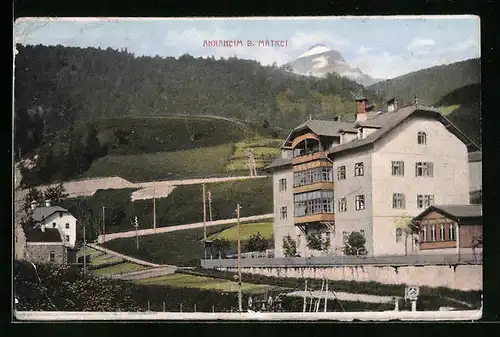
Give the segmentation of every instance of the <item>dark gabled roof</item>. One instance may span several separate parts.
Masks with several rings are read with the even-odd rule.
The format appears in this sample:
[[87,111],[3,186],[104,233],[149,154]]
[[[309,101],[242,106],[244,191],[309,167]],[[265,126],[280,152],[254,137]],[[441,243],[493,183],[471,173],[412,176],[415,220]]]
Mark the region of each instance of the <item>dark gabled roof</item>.
[[471,162],[478,162],[482,161],[482,151],[477,151],[473,152],[470,152],[468,155],[468,161]]
[[482,205],[478,204],[474,204],[472,205],[434,205],[429,207],[424,211],[414,218],[414,221],[418,221],[422,219],[426,215],[434,211],[442,214],[451,219],[453,219],[458,222],[465,221],[473,219],[482,220]]
[[62,239],[58,229],[46,228],[44,232],[38,227],[34,228],[29,226],[24,226],[23,230],[25,234],[27,242],[61,242],[62,244]]
[[273,160],[273,162],[272,162],[263,169],[268,170],[275,169],[279,168],[284,167],[282,168],[287,167],[291,165],[292,159],[290,158],[284,158],[280,156]]
[[308,129],[314,133],[319,136],[339,136],[341,130],[348,132],[357,132],[357,131],[352,122],[345,122],[333,121],[319,120],[311,119],[301,124],[292,130],[287,138],[285,144],[295,132],[303,130]]
[[39,207],[35,208],[31,214],[33,219],[37,222],[41,222],[54,213],[59,212],[68,212],[68,210],[64,208],[57,206],[51,206],[49,207]]
[[380,127],[377,131],[375,131],[363,139],[355,139],[349,142],[334,147],[328,152],[331,154],[338,153],[349,150],[372,144],[411,116],[418,114],[439,119],[444,125],[470,148],[479,149],[479,147],[451,123],[447,118],[440,114],[438,110],[420,105],[412,105],[401,108],[394,112],[381,113],[368,120],[356,123],[358,123],[363,126]]

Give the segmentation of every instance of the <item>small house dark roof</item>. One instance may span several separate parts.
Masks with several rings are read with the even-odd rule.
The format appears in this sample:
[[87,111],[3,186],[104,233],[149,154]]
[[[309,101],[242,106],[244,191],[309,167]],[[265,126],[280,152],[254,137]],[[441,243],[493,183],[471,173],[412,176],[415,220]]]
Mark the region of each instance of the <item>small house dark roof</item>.
[[24,226],[23,230],[25,234],[27,242],[61,242],[62,244],[62,239],[58,229],[47,228],[43,231],[37,227]]
[[420,214],[414,218],[414,221],[419,221],[426,215],[434,211],[442,214],[449,218],[454,220],[458,222],[467,222],[471,220],[479,220],[482,222],[482,204],[474,204],[472,205],[434,205],[429,207],[424,211]]
[[16,213],[16,219],[20,219],[23,217],[31,215],[31,216],[35,222],[40,222],[44,220],[54,213],[59,212],[68,212],[68,210],[59,206],[52,206],[48,207],[37,207],[33,210],[23,211]]
[[482,151],[477,151],[473,152],[470,152],[468,155],[468,161],[471,162],[478,162],[482,161]]

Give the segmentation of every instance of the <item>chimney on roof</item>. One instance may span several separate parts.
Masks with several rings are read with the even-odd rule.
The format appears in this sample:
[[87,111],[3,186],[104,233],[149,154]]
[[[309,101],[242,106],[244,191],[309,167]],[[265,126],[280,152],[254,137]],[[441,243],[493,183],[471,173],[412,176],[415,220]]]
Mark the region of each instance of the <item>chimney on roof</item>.
[[395,96],[395,98],[392,98],[387,101],[388,107],[388,112],[390,112],[397,111],[398,107],[398,100]]
[[50,199],[46,199],[45,202],[45,207],[50,207],[51,205]]
[[36,201],[32,201],[31,204],[31,209],[34,210],[37,206],[37,202]]
[[367,117],[366,111],[367,99],[362,96],[358,96],[357,98],[356,96],[357,110],[356,121],[366,121]]

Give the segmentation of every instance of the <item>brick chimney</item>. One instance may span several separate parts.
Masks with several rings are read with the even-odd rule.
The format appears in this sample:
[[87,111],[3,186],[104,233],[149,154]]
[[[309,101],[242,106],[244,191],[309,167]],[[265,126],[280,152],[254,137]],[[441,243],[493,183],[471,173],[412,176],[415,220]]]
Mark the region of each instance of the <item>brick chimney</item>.
[[45,207],[50,207],[51,205],[50,199],[46,199],[48,200],[45,200]]
[[37,202],[36,201],[32,201],[31,204],[31,209],[34,210],[37,206]]
[[361,96],[356,98],[357,108],[356,122],[357,121],[366,121],[367,117],[366,108],[367,103],[367,99]]

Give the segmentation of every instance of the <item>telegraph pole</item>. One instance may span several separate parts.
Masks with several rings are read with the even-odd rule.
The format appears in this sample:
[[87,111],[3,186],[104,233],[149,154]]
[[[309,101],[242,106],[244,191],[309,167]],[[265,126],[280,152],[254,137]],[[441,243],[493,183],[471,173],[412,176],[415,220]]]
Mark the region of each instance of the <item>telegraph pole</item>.
[[86,273],[86,221],[84,222],[83,231],[83,274],[85,277]]
[[105,206],[102,206],[102,216],[103,232],[103,244],[105,241]]
[[155,191],[155,181],[153,181],[153,228],[156,228],[156,208]]
[[212,221],[212,211],[211,204],[212,202],[211,193],[212,192],[208,191],[208,195],[209,209],[209,219],[211,223]]
[[204,231],[204,239],[206,242],[207,237],[206,224],[206,201],[205,188],[205,184],[202,185],[203,189],[203,213]]
[[238,298],[239,312],[242,312],[242,290],[241,269],[241,250],[240,229],[240,204],[237,204],[236,213],[237,211],[237,258],[238,280]]
[[137,216],[135,216],[135,222],[134,226],[136,230],[136,249],[138,253],[139,248],[138,231],[138,226],[139,228]]

